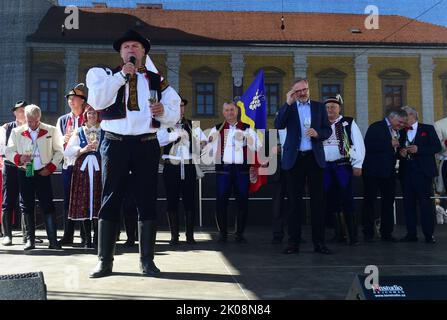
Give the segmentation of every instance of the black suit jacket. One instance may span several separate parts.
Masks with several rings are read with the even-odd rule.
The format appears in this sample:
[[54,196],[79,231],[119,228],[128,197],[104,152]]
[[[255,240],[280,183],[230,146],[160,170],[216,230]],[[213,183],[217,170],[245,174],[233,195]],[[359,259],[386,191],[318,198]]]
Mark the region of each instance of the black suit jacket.
[[[290,106],[286,102],[280,109],[275,120],[275,129],[282,129],[287,128],[287,134],[284,146],[282,161],[281,165],[284,170],[290,170],[294,165],[298,155],[299,148],[301,137],[301,128],[299,116],[296,103]],[[332,131],[329,123],[325,106],[319,102],[311,100],[310,102],[311,116],[311,128],[315,129],[318,134],[318,138],[312,138],[311,140],[313,153],[317,163],[320,168],[324,168],[326,164],[324,150],[322,142],[330,137]]]
[[366,152],[362,170],[364,175],[385,178],[390,177],[394,174],[397,157],[397,154],[391,142],[392,138],[388,125],[385,119],[384,120],[376,122],[370,125],[365,136],[365,146]]
[[[416,135],[413,142],[417,147],[417,153],[411,155],[411,160],[400,157],[399,173],[400,175],[411,174],[412,170],[416,170],[428,177],[434,177],[438,175],[438,171],[436,165],[435,154],[441,151],[442,147],[438,137],[434,128],[434,126],[422,123],[418,123]],[[403,148],[407,139],[407,132],[403,129],[400,139],[400,144]],[[410,161],[412,162],[412,167],[408,166]]]

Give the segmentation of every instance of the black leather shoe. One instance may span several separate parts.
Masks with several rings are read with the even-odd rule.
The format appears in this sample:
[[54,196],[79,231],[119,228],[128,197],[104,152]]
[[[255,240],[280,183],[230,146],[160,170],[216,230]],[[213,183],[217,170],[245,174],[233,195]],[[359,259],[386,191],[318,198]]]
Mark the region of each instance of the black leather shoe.
[[186,237],[186,243],[190,245],[195,245],[197,243],[194,238],[195,237]]
[[298,254],[299,252],[299,246],[293,245],[289,245],[283,250],[283,254]]
[[407,235],[398,241],[403,242],[417,242],[418,240],[417,236],[413,236]]
[[58,242],[60,246],[65,246],[70,245],[68,246],[73,246],[74,242],[73,243],[73,239],[61,238]]
[[156,275],[160,273],[160,271],[156,266],[153,261],[150,261],[146,262],[140,262],[140,270],[142,274],[147,275]]
[[332,254],[332,251],[324,245],[318,245],[314,247],[314,252],[328,255]]
[[112,274],[113,262],[107,262],[99,261],[97,265],[93,271],[89,274],[89,278],[97,278],[109,276]]
[[381,241],[388,242],[393,242],[391,243],[398,242],[398,240],[392,236],[391,235],[389,236],[383,236],[381,237]]
[[50,249],[62,249],[62,247],[58,244],[60,243],[56,242],[54,243],[50,243],[48,247]]
[[123,244],[125,247],[129,247],[130,248],[135,246],[135,240],[127,239],[125,243]]
[[433,244],[437,242],[436,241],[434,237],[432,235],[431,237],[427,237],[425,240],[425,242],[429,244]]

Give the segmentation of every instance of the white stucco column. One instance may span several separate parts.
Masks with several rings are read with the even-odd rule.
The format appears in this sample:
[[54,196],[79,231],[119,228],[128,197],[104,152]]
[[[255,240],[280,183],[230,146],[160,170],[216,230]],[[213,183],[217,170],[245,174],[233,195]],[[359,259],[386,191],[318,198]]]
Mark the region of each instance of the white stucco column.
[[231,64],[233,81],[233,85],[236,87],[241,87],[243,83],[244,67],[245,69],[244,55],[240,52],[232,52],[231,57]]
[[307,56],[304,54],[298,52],[294,52],[294,57],[293,55],[294,61],[293,65],[294,71],[294,75],[295,79],[298,78],[307,78],[307,69],[308,65],[307,60]]
[[422,106],[422,122],[429,124],[434,124],[434,107],[433,84],[433,71],[435,66],[433,62],[432,56],[426,54],[422,54],[420,58],[420,64],[421,84]]
[[369,125],[369,121],[368,117],[369,113],[368,96],[368,70],[370,66],[368,63],[368,56],[363,54],[362,55],[356,56],[354,65],[355,69],[356,89],[356,97],[355,95],[356,103],[356,118],[355,120],[359,127],[363,135],[365,134],[367,129]]

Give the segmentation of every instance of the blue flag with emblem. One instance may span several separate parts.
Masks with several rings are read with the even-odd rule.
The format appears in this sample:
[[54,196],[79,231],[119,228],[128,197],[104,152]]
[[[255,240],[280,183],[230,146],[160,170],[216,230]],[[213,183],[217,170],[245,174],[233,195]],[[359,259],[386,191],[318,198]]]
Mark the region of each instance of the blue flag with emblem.
[[249,87],[242,96],[240,101],[237,103],[241,111],[241,121],[249,125],[253,129],[266,129],[267,115],[267,111],[265,98],[264,77],[264,71],[261,69],[254,80]]
[[[240,101],[236,102],[241,111],[241,121],[249,125],[251,129],[255,130],[262,129],[266,129],[267,119],[267,112],[265,96],[264,79],[264,71],[261,69],[254,80],[242,96]],[[267,177],[264,175],[258,175],[260,166],[256,155],[255,164],[250,167],[250,179],[249,192],[252,193],[256,192],[259,188],[267,182]]]

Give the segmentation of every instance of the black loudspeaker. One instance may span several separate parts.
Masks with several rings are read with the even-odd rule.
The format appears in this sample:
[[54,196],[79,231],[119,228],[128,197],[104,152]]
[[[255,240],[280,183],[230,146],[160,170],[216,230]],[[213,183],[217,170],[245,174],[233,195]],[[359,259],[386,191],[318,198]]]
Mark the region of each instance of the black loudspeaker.
[[364,282],[367,275],[356,275],[346,297],[347,300],[447,300],[447,276],[442,275],[412,276],[379,276],[379,286],[373,289],[366,289]]
[[47,300],[47,293],[46,286],[44,282],[43,272],[31,272],[29,273],[16,274],[6,275],[0,275],[0,300]]

